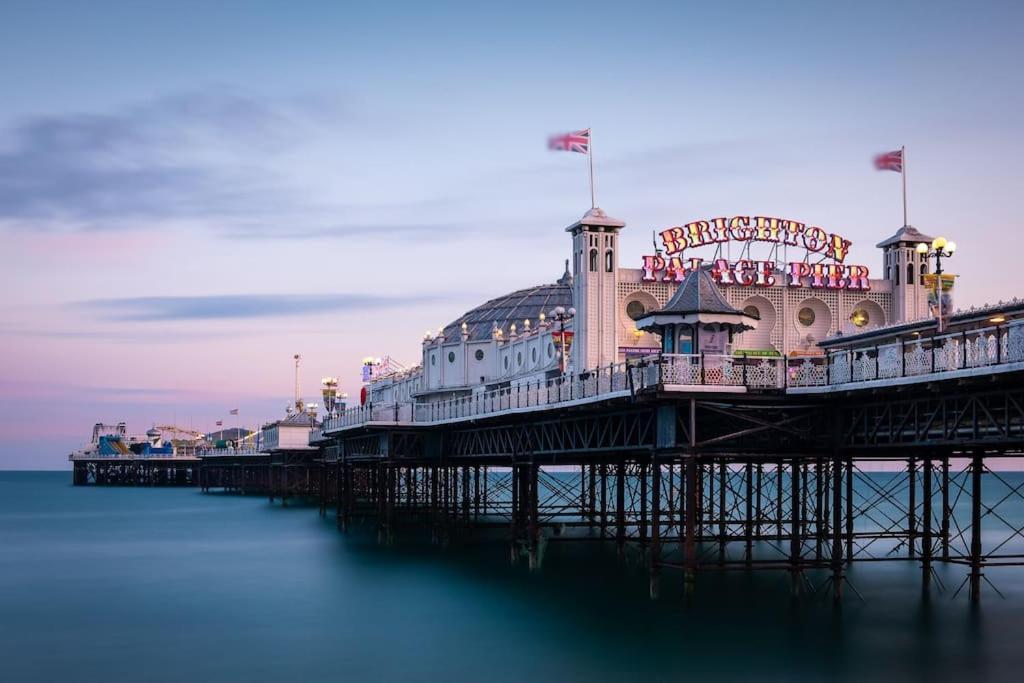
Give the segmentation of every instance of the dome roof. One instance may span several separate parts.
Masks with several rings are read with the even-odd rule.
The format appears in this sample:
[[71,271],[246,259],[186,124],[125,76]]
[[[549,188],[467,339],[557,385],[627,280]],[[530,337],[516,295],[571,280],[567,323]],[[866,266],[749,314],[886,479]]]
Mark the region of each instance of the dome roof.
[[516,291],[490,300],[470,310],[443,328],[446,340],[460,339],[462,322],[466,323],[470,341],[489,339],[495,324],[507,334],[512,323],[516,324],[520,332],[523,328],[523,321],[529,319],[535,326],[541,313],[550,315],[551,310],[557,306],[572,307],[572,277],[567,273],[555,283],[541,285]]

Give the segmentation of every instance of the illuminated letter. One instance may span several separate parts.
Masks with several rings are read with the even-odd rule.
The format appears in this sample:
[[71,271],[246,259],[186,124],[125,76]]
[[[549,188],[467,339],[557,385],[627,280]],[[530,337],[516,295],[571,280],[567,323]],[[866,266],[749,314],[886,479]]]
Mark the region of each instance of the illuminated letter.
[[719,259],[715,261],[715,265],[712,271],[713,279],[718,283],[724,285],[734,284],[735,280],[733,276],[733,273],[727,260],[723,259]]
[[697,221],[686,224],[684,227],[688,232],[688,237],[689,245],[693,247],[703,246],[712,243],[714,240],[708,221]]
[[870,290],[869,271],[867,267],[858,265],[848,266],[848,280],[847,289],[853,289]]
[[682,283],[686,273],[686,269],[680,257],[670,257],[669,260],[667,269],[662,281]]
[[802,278],[812,275],[811,274],[811,268],[809,264],[802,262],[793,262],[789,264],[790,276],[788,285],[791,287],[803,287]]
[[712,219],[715,233],[714,241],[720,243],[727,242],[729,238],[727,223],[728,223],[727,218],[722,217]]
[[827,267],[827,288],[832,289],[843,289],[846,285],[846,280],[842,277],[844,272],[844,267],[837,264],[829,264]]
[[810,285],[813,288],[822,288],[826,286],[825,277],[825,266],[820,263],[812,265],[812,277]]
[[756,275],[756,284],[762,286],[773,286],[776,282],[774,275],[776,265],[774,261],[762,261]]
[[738,216],[731,219],[729,223],[729,229],[732,239],[742,241],[750,240],[752,231],[749,227],[750,219],[745,216]]
[[684,250],[688,245],[682,227],[675,226],[660,233],[667,254],[669,255],[678,253]]
[[813,252],[818,252],[823,250],[826,246],[827,236],[824,230],[819,227],[811,227],[804,230],[804,245],[807,250]]
[[782,222],[783,240],[784,244],[791,246],[797,246],[797,236],[803,233],[806,224],[788,220]]
[[653,256],[643,256],[642,277],[642,281],[651,282],[656,280],[656,273],[665,269],[665,260],[660,256],[657,255]]
[[830,241],[826,252],[826,256],[830,257],[841,263],[844,261],[852,242],[843,238],[840,235],[832,234],[828,236]]
[[754,268],[754,261],[743,259],[737,262],[734,270],[737,283],[741,285],[748,286],[753,285],[756,276],[751,272]]
[[779,234],[779,219],[775,218],[758,216],[755,220],[754,240],[766,242],[778,242]]

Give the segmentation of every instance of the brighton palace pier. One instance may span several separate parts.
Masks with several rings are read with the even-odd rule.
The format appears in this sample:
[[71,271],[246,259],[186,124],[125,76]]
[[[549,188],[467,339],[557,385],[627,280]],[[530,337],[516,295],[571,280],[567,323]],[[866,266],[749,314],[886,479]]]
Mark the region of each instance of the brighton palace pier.
[[372,363],[359,407],[343,409],[325,392],[326,415],[299,419],[303,440],[268,444],[258,454],[218,453],[201,458],[197,482],[204,488],[269,494],[272,500],[311,496],[336,513],[339,528],[372,523],[382,543],[418,529],[442,544],[471,534],[502,538],[514,560],[538,569],[550,544],[588,541],[612,546],[621,557],[643,558],[655,596],[670,579],[692,596],[702,571],[730,569],[787,572],[794,593],[829,592],[837,601],[858,591],[847,570],[856,562],[916,562],[924,590],[978,598],[997,589],[998,575],[1024,564],[1023,532],[1000,511],[1021,496],[1021,478],[1001,470],[1024,447],[1024,302],[952,312],[938,266],[949,265],[954,246],[905,226],[877,244],[882,256],[876,267],[847,263],[850,241],[817,227],[775,218],[741,216],[698,221],[660,231],[654,251],[621,268],[619,238],[626,224],[594,208],[566,228],[571,247],[564,274],[554,282],[520,290],[484,303],[421,339],[421,365],[397,373]]

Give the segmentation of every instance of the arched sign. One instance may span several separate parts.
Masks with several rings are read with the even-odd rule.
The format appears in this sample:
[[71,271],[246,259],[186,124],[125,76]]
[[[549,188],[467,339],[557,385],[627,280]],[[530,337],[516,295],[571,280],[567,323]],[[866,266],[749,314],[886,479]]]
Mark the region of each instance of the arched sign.
[[[760,260],[742,258],[735,261],[719,258],[713,259],[711,274],[720,285],[759,286],[774,286],[782,275],[788,287],[864,290],[870,289],[869,272],[867,266],[843,264],[853,242],[837,234],[827,232],[822,228],[791,220],[760,216],[737,216],[730,218],[722,217],[697,221],[669,228],[659,232],[665,252],[643,257],[643,281],[681,282],[687,273],[704,265],[701,257],[684,257],[687,249],[736,242],[746,246],[752,243],[764,243],[773,245],[771,253],[776,254],[778,246],[802,248],[806,253],[806,259],[779,264],[774,259]],[[811,263],[812,255],[820,255],[818,262]]]

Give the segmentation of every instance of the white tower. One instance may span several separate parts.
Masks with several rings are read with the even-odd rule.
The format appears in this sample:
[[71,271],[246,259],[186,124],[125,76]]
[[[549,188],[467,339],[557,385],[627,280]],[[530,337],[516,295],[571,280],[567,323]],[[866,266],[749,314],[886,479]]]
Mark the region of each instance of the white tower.
[[574,335],[571,354],[573,368],[576,373],[617,362],[617,347],[618,311],[616,294],[618,281],[618,232],[626,223],[609,217],[599,208],[592,208],[578,221],[566,228],[573,238],[573,299],[576,315],[573,324]]
[[930,244],[933,238],[925,235],[912,226],[904,226],[895,235],[875,245],[883,250],[883,270],[885,279],[891,283],[893,308],[890,314],[890,321],[896,323],[917,320],[928,316],[927,291],[923,281],[928,268],[927,259],[916,252],[916,245],[922,242]]

